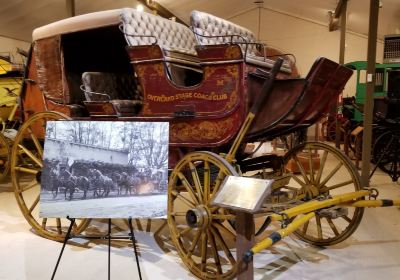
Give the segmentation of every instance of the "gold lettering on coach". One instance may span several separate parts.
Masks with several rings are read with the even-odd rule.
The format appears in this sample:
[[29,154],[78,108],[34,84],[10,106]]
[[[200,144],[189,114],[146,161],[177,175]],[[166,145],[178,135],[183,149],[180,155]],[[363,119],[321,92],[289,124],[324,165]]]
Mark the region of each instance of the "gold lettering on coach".
[[227,100],[229,95],[225,93],[217,94],[213,92],[209,94],[201,93],[185,92],[187,93],[179,93],[171,96],[167,96],[163,94],[161,95],[157,95],[147,94],[147,99],[151,101],[164,103],[165,102],[171,102],[175,101],[192,99],[205,100],[211,100],[216,101]]

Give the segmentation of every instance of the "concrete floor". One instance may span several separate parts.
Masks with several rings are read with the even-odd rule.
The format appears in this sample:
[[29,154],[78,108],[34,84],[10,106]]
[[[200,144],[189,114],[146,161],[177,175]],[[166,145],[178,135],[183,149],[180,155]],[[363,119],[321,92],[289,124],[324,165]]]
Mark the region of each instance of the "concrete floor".
[[[315,247],[298,240],[293,236],[284,239],[272,248],[255,256],[255,279],[325,279],[400,279],[400,211],[398,207],[366,209],[362,223],[354,234],[348,239],[340,244],[325,248]],[[34,234],[20,212],[10,187],[10,181],[0,185],[0,280],[35,280],[50,279],[57,258],[62,244],[39,237]],[[195,279],[186,269],[168,238],[168,228],[162,220],[141,220],[134,223],[140,254],[140,265],[144,279]],[[107,279],[107,244],[101,241],[87,244],[85,240],[80,240],[84,243],[67,246],[55,279],[63,280],[78,279]],[[113,242],[111,250],[111,279],[138,279],[133,250],[129,242]],[[381,198],[400,199],[400,185],[392,182],[386,174],[378,171],[372,179],[372,186],[379,189]],[[126,225],[121,221],[116,220],[112,231],[126,233]],[[105,225],[98,221],[90,230],[105,229]]]

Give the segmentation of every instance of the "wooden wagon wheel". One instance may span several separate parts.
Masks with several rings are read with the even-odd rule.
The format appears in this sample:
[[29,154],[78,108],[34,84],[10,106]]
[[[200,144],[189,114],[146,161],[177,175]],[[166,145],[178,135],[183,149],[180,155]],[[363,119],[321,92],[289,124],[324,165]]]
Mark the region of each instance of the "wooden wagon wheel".
[[236,273],[236,261],[230,249],[235,247],[236,230],[231,226],[236,216],[223,209],[209,204],[210,200],[219,188],[224,178],[228,175],[239,176],[228,162],[221,157],[211,152],[192,152],[181,159],[173,170],[169,178],[168,197],[168,223],[172,239],[182,260],[192,273],[202,279],[232,279]]
[[[55,218],[39,218],[38,206],[40,194],[40,184],[41,170],[43,166],[43,142],[45,131],[46,121],[53,120],[67,119],[68,117],[63,114],[56,112],[43,112],[35,114],[25,122],[19,130],[14,142],[11,155],[11,174],[15,197],[22,212],[25,218],[39,236],[58,241],[62,241],[70,223],[67,219]],[[74,233],[78,233],[84,230],[90,221],[85,219],[77,221],[73,228]]]
[[400,131],[387,131],[379,136],[374,143],[372,152],[373,156],[373,162],[377,164],[380,169],[386,173],[391,177],[393,181],[397,181],[400,176],[400,140]]
[[[285,169],[292,177],[288,186],[283,187],[282,190],[292,194],[298,199],[302,201],[306,201],[319,198],[323,199],[329,196],[361,190],[361,185],[359,176],[352,162],[343,154],[335,148],[323,143],[313,142],[308,142],[298,146],[291,150],[285,155],[284,160]],[[341,242],[350,236],[357,228],[363,216],[364,208],[346,207],[333,207],[317,211],[315,217],[294,233],[299,237],[299,238],[314,245],[323,246],[332,245]]]
[[10,152],[11,154],[10,147],[10,140],[7,139],[4,135],[0,133],[0,182],[4,180],[7,176],[9,172],[10,168]]

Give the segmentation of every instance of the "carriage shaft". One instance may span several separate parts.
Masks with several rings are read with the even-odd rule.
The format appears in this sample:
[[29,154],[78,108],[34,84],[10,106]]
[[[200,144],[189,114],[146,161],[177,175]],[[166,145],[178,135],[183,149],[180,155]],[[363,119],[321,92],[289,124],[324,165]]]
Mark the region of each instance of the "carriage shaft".
[[265,249],[269,247],[275,243],[281,240],[282,238],[287,236],[295,231],[304,224],[308,221],[315,216],[315,212],[311,212],[298,219],[287,225],[287,227],[281,229],[270,234],[267,238],[262,241],[258,243],[253,247],[245,254],[244,261],[248,262],[254,254],[258,253],[264,249]]
[[294,217],[303,214],[318,210],[324,208],[345,203],[349,203],[354,200],[370,195],[370,191],[364,190],[334,196],[331,198],[324,200],[315,200],[303,203],[300,205],[285,210],[278,214],[274,214],[270,215],[271,221],[281,221],[285,219]]
[[395,200],[384,199],[380,200],[362,200],[351,203],[347,203],[345,204],[346,206],[355,207],[385,207],[396,206],[400,206],[400,200]]
[[[304,214],[305,215],[296,219],[292,222],[288,224],[283,228],[270,234],[267,238],[257,244],[253,247],[245,254],[244,259],[245,262],[249,262],[254,254],[260,252],[260,251],[269,247],[295,231],[316,215],[316,211],[325,208],[341,204],[347,204],[350,206],[357,205],[358,201],[350,203],[355,200],[369,195],[371,191],[363,190],[335,196],[325,200],[317,200],[306,202],[300,205],[290,208],[279,213],[270,215],[271,221],[288,221],[288,219]],[[378,203],[381,201],[373,201]],[[367,201],[360,201],[361,202],[369,202]]]

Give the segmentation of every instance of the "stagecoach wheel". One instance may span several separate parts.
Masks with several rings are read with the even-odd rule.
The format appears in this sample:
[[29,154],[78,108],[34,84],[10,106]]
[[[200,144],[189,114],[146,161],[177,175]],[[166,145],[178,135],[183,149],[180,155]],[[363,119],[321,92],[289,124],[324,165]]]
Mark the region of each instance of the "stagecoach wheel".
[[10,169],[10,152],[11,154],[10,147],[10,140],[7,139],[4,135],[0,133],[0,182],[4,180],[7,176]]
[[389,131],[384,133],[377,138],[374,144],[372,154],[373,152],[373,162],[377,164],[380,169],[386,173],[391,177],[393,181],[397,181],[400,175],[400,139],[400,131]]
[[[39,236],[58,241],[62,241],[70,224],[69,220],[58,218],[39,218],[39,209],[40,184],[41,170],[43,166],[43,141],[45,133],[46,121],[53,120],[67,119],[68,117],[63,114],[55,112],[44,112],[40,113],[36,113],[21,126],[13,144],[11,155],[11,174],[14,193],[19,206],[25,218]],[[76,221],[73,227],[73,232],[78,233],[84,230],[90,221],[86,219]]]
[[327,141],[335,141],[336,137],[336,120],[332,120],[334,121],[328,122],[328,125],[326,127],[326,137]]
[[[324,199],[330,196],[362,190],[359,176],[352,162],[341,152],[335,148],[323,143],[313,142],[307,142],[296,147],[288,152],[284,158],[284,164],[286,172],[292,176],[289,184],[281,189],[281,191],[287,192],[287,196],[294,198],[299,201],[308,201],[314,199]],[[315,245],[322,246],[332,245],[344,241],[356,230],[362,219],[364,208],[350,207],[332,207],[317,211],[316,216],[294,233],[302,240]]]
[[222,208],[210,205],[210,200],[218,190],[224,178],[229,175],[238,176],[238,174],[228,162],[221,157],[210,152],[194,152],[187,155],[180,160],[170,175],[168,190],[168,223],[172,239],[182,260],[192,273],[202,279],[232,279],[236,273],[236,260],[232,251],[235,247],[235,230],[231,225],[236,217]]

